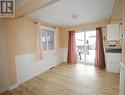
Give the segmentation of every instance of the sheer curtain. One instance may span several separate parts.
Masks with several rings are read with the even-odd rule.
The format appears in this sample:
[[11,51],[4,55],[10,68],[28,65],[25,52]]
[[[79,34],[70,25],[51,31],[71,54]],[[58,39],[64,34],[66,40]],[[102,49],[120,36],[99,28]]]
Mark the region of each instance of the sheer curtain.
[[95,62],[95,66],[101,68],[101,69],[105,69],[106,65],[105,66],[105,61],[104,50],[103,45],[102,32],[102,28],[100,27],[98,28],[96,28],[96,53]]
[[73,64],[77,62],[76,49],[75,36],[75,31],[69,31],[69,35],[68,44],[68,54],[67,61],[69,64]]
[[40,23],[38,21],[37,24],[36,28],[38,29],[36,29],[37,31],[36,44],[36,60],[40,60],[44,58],[43,53],[43,47],[42,38],[42,34],[41,30],[42,32],[41,27],[42,27]]

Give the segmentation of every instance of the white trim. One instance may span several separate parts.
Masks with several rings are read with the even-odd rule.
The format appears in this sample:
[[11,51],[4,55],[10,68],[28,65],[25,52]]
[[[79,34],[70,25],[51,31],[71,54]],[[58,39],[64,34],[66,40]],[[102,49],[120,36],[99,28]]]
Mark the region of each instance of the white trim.
[[43,59],[38,62],[36,62],[35,57],[35,53],[29,53],[27,54],[19,55],[15,56],[16,64],[17,80],[17,84],[11,87],[11,88],[15,88],[16,87],[20,84],[40,74],[59,64],[62,62],[60,62],[60,58],[59,54],[49,54],[44,56],[44,59]]
[[2,93],[8,90],[12,90],[18,87],[20,85],[17,83],[11,86],[6,87],[2,89],[0,89],[0,93]]
[[[56,31],[57,29],[56,28],[52,28],[47,26],[42,26],[42,24],[40,28],[42,29],[40,30],[44,30],[46,31],[45,34],[46,38],[47,36],[47,31],[45,30],[48,30],[55,32],[54,33],[54,49],[53,50],[49,50],[48,48],[48,39],[47,41],[46,45],[47,43],[47,50],[44,50],[45,54],[49,52],[53,52],[52,53],[56,50],[56,43],[57,37],[56,39],[57,34]],[[42,32],[43,31],[41,31],[41,32]]]
[[8,87],[4,88],[1,88],[0,90],[0,94],[9,89],[8,88]]
[[120,84],[119,91],[119,95],[125,95],[125,65],[122,63],[120,63]]
[[9,87],[9,90],[12,90],[18,87],[20,85],[18,83]]

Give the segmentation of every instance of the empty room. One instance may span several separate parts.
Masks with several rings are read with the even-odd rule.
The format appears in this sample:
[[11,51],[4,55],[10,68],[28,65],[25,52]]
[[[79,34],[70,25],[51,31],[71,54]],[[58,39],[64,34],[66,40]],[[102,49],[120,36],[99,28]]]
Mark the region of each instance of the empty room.
[[125,0],[0,0],[0,95],[125,95]]

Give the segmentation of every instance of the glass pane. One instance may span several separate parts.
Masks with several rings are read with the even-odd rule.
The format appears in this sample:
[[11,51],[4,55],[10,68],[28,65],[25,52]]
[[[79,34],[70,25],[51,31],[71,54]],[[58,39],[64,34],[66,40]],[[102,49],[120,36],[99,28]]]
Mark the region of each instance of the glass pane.
[[86,62],[89,63],[94,63],[95,58],[95,54],[96,42],[96,31],[87,31],[86,34]]
[[46,33],[46,29],[42,29],[42,37],[43,47],[46,52],[47,49],[47,42]]
[[54,50],[55,45],[54,42],[54,31],[48,30],[47,32],[47,36],[48,46],[48,50]]
[[78,62],[85,61],[85,47],[84,43],[85,37],[84,39],[85,35],[84,32],[78,32],[80,33],[76,33],[76,48],[77,52],[76,50],[77,54],[77,60]]

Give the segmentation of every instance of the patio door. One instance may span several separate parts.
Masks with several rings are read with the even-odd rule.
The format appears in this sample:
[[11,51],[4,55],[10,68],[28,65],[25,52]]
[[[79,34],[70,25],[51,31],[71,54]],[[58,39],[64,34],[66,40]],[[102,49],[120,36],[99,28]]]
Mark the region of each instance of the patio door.
[[78,32],[76,34],[76,46],[77,50],[76,48],[77,52],[77,62],[80,63],[90,64],[94,64],[95,57],[95,53],[96,49],[95,50],[96,44],[96,30],[88,30],[90,31]]

